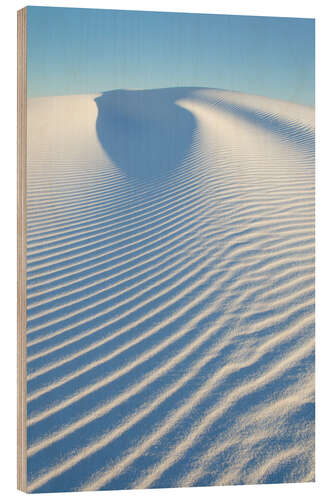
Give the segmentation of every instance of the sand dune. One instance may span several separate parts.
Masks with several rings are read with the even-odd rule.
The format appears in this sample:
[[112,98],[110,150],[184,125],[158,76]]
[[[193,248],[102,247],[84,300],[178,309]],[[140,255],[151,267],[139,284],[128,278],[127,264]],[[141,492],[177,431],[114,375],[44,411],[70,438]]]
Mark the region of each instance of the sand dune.
[[235,92],[201,88],[176,88],[139,91],[117,90],[94,95],[30,99],[28,105],[28,214],[27,225],[28,283],[28,470],[29,492],[312,481],[314,477],[314,114],[310,107]]

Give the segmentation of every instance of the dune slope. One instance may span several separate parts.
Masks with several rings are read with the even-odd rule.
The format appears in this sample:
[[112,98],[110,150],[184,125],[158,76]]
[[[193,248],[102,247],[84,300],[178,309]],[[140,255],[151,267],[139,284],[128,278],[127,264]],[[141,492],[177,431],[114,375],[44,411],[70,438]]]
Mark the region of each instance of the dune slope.
[[314,113],[312,108],[252,95],[213,89],[180,88],[139,91],[114,91],[96,95],[35,98],[28,103],[28,199],[27,215],[28,287],[28,468],[29,490],[34,492],[313,481],[314,477]]

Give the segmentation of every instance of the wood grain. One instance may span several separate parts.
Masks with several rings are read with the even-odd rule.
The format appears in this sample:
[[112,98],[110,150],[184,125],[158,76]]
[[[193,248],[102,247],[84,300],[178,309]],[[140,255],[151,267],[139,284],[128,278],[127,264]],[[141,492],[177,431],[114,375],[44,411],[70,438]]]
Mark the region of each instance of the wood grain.
[[17,309],[17,380],[17,488],[26,492],[26,459],[27,453],[26,430],[26,172],[27,150],[27,103],[26,80],[26,8],[18,10],[17,17],[17,122],[17,204]]

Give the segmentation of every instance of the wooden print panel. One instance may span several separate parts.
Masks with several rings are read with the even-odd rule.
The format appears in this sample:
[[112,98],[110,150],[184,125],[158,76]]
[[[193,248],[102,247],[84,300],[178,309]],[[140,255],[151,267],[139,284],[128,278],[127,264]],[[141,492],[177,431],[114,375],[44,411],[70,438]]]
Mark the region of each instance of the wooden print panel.
[[33,493],[44,492],[299,482],[314,481],[314,166],[315,142],[313,79],[314,20],[28,7],[19,13],[19,203],[18,207],[19,425],[19,488]]

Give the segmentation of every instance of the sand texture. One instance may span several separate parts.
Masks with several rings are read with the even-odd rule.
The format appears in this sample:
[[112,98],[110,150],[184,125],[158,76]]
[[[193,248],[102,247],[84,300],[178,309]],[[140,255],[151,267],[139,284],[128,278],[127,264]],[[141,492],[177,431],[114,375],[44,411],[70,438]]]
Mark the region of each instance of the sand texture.
[[168,88],[151,90],[118,90],[97,94],[28,99],[27,206],[27,475],[28,491],[35,492],[314,481],[314,108],[252,95],[206,88]]

